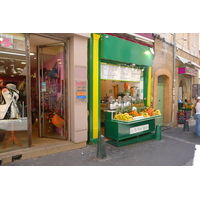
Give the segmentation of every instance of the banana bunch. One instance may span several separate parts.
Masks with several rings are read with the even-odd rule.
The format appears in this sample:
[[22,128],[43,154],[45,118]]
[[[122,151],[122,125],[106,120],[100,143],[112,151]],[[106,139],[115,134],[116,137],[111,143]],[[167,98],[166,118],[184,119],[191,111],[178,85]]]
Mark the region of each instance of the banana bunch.
[[132,121],[133,119],[133,117],[127,113],[122,114],[121,112],[120,114],[116,114],[114,117],[114,119],[128,121]]
[[161,113],[159,109],[156,109],[158,110],[154,110],[152,113],[152,116],[161,115]]
[[145,117],[143,118],[150,117],[150,115],[146,112],[139,112],[139,115]]

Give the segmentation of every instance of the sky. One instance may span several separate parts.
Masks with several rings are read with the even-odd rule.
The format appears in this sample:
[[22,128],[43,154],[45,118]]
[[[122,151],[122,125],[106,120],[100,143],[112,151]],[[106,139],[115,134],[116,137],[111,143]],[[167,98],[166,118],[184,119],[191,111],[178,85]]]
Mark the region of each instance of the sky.
[[125,0],[121,1],[111,0],[91,1],[87,0],[75,0],[71,1],[65,0],[50,1],[50,2],[39,0],[35,0],[29,4],[23,0],[13,1],[15,0],[10,0],[9,3],[2,3],[6,5],[1,6],[0,18],[1,16],[1,32],[11,32],[31,33],[39,32],[43,33],[74,32],[90,33],[111,32],[109,33],[115,32],[122,33],[126,32],[137,33],[137,32],[144,33],[146,32],[153,33],[185,32],[190,33],[199,31],[198,23],[199,13],[199,6],[196,6],[199,1],[190,0],[190,4],[185,5],[179,1],[173,1],[173,3],[168,1],[161,3],[158,1],[153,0],[149,1],[145,0],[138,2]]

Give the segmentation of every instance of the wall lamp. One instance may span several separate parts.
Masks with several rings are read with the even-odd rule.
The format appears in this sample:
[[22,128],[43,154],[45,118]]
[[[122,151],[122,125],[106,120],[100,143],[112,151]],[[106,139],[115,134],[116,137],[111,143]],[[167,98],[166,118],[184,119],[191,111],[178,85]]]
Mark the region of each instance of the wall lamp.
[[149,55],[150,53],[148,50],[144,52],[146,55]]

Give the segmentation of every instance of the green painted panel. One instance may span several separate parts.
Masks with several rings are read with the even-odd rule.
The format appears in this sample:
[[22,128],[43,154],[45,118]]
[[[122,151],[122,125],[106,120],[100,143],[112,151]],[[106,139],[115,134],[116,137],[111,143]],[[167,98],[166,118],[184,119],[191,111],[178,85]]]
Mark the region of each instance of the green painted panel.
[[158,96],[156,109],[159,109],[160,110],[162,115],[161,116],[159,119],[156,119],[156,125],[158,125],[163,126],[164,124],[163,120],[164,122],[164,85],[166,84],[162,83],[158,83],[158,88],[157,92]]
[[[100,44],[100,57],[101,61],[111,60],[123,63],[133,63],[139,65],[141,65],[152,66],[152,62],[153,56],[150,51],[149,47],[125,40],[112,36],[104,34],[101,35]],[[147,56],[145,53],[147,50],[149,53]]]
[[143,97],[145,105],[146,107],[147,103],[147,91],[148,77],[148,67],[146,67],[145,69],[144,67],[143,78],[144,76],[143,87]]
[[[155,130],[155,118],[159,117],[161,116],[156,116],[144,119],[132,121],[131,122],[127,121],[127,122],[125,121],[121,122],[117,120],[113,120],[113,117],[114,113],[112,112],[105,112],[105,136],[111,139],[118,141],[139,136],[143,134],[149,133]],[[146,129],[142,129],[142,131],[132,134],[130,133],[130,129],[134,127],[141,127],[144,126],[148,126],[148,128]]]

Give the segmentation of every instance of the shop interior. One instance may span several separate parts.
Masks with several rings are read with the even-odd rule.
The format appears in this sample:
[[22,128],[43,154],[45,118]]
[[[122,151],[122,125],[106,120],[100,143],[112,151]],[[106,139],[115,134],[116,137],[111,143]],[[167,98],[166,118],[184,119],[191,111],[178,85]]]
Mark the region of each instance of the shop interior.
[[[3,79],[2,89],[6,87],[8,83],[14,84],[19,93],[19,97],[17,101],[17,105],[19,108],[20,117],[27,121],[27,101],[29,101],[26,97],[27,88],[26,87],[26,78],[31,78],[31,95],[32,125],[32,146],[38,145],[42,145],[45,143],[52,143],[52,139],[55,139],[54,143],[67,139],[67,134],[64,121],[65,117],[64,96],[63,98],[64,84],[64,45],[59,40],[41,36],[34,34],[30,34],[30,55],[31,77],[26,77],[26,61],[25,38],[23,34],[17,34],[12,37],[8,35],[1,35],[0,52],[0,79]],[[11,128],[5,130],[6,119],[2,116],[0,127],[0,153],[28,147],[28,136],[27,123],[24,128],[21,127],[12,131]],[[11,40],[14,45],[8,46],[6,42]],[[13,119],[14,127],[18,117]],[[0,105],[2,109],[6,106]],[[56,117],[53,116],[57,113]],[[62,140],[55,140],[60,139]]]
[[[101,109],[101,134],[104,135],[104,128],[105,114],[105,110],[114,110],[118,109],[122,107],[131,106],[132,102],[140,100],[143,100],[143,68],[138,68],[134,67],[136,68],[131,68],[131,71],[136,70],[138,70],[140,76],[136,79],[138,80],[130,81],[125,81],[114,79],[111,80],[107,79],[101,79]],[[124,67],[125,66],[121,67],[126,70],[126,66]],[[102,74],[100,75],[103,76]],[[102,73],[102,69],[101,72]]]

